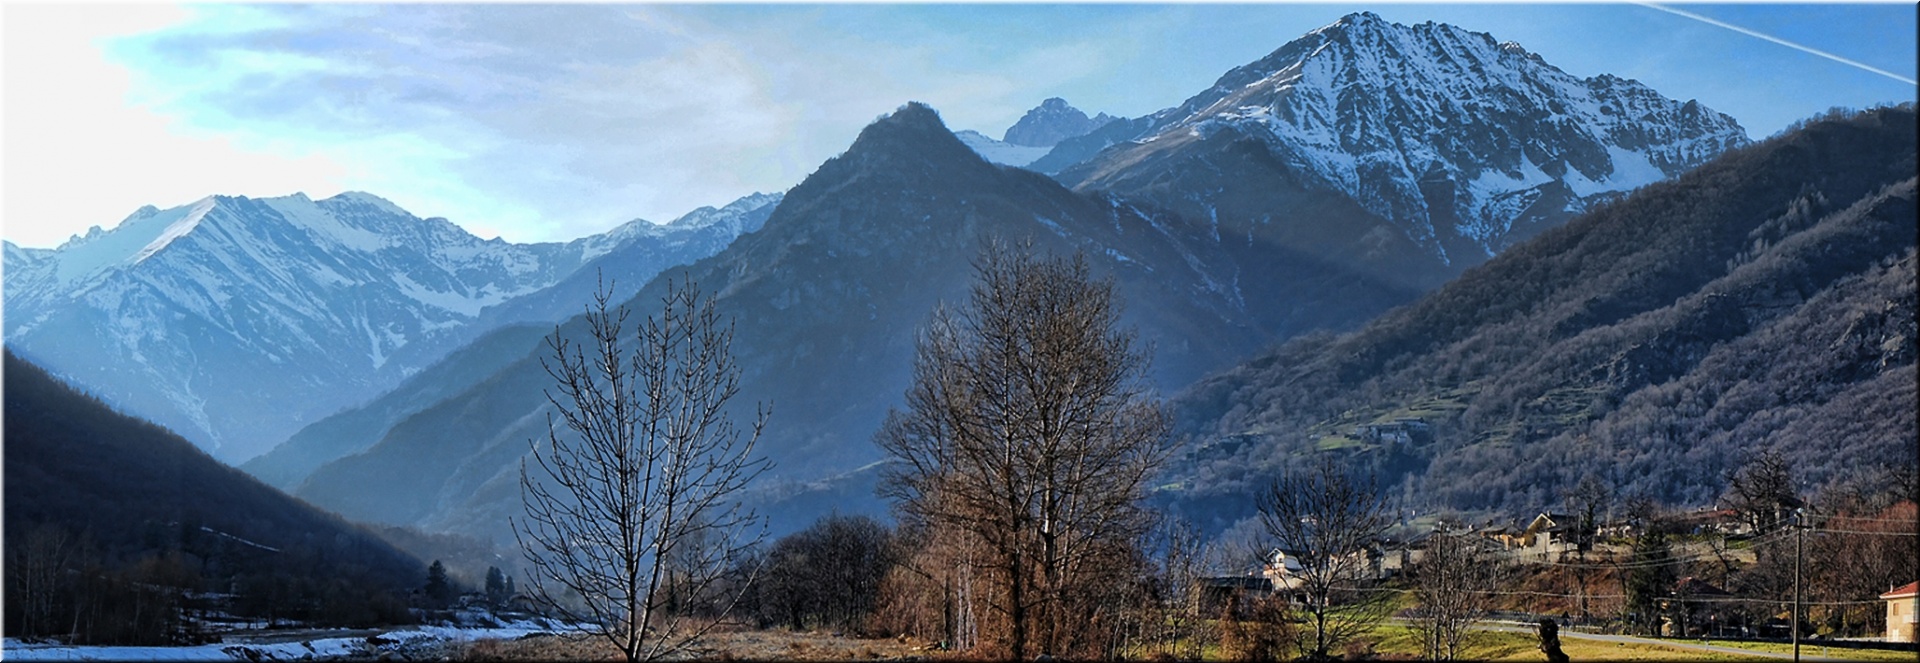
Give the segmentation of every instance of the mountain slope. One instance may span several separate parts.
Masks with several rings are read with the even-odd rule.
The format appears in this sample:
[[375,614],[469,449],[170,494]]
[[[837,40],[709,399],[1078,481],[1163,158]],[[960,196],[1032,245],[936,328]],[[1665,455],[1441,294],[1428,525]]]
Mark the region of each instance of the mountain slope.
[[[473,328],[490,329],[508,324],[528,322],[552,323],[575,316],[602,284],[613,288],[618,298],[628,297],[647,281],[663,271],[713,255],[740,236],[760,229],[784,195],[755,193],[736,200],[720,208],[702,207],[661,226],[637,219],[612,232],[628,232],[635,236],[590,260],[553,285],[484,310]],[[647,241],[633,241],[643,236]]]
[[319,466],[360,452],[377,442],[383,433],[401,419],[470,388],[516,360],[528,356],[553,329],[551,325],[516,324],[494,328],[475,341],[451,353],[370,402],[341,410],[299,429],[284,442],[238,466],[243,470],[278,489],[293,491]]
[[[1113,275],[1126,304],[1125,321],[1156,347],[1154,379],[1164,386],[1180,385],[1259,346],[1274,332],[1252,324],[1249,307],[1272,305],[1268,299],[1244,297],[1209,235],[1179,230],[1191,226],[1115,200],[1074,194],[1042,175],[986,163],[948,132],[932,109],[910,105],[868,127],[845,153],[827,162],[786,196],[763,228],[686,270],[737,322],[733,349],[745,371],[738,406],[749,412],[753,402],[770,402],[774,414],[762,447],[777,464],[775,479],[806,481],[842,473],[878,459],[869,437],[908,383],[915,334],[939,300],[956,301],[972,277],[970,263],[986,240],[1031,241],[1043,252],[1085,251],[1098,272]],[[365,452],[318,468],[297,490],[298,495],[357,517],[498,536],[519,502],[514,472],[530,438],[543,433],[547,378],[535,357],[525,357],[463,392],[399,421]],[[652,309],[665,288],[665,278],[649,283],[630,304],[639,313]],[[579,320],[564,324],[563,334],[579,334]]]
[[[1567,74],[1514,44],[1444,24],[1399,25],[1359,12],[1287,44],[1264,58],[1226,73],[1214,86],[1176,106],[1057,147],[1080,153],[1106,143],[1112,146],[1073,166],[1051,156],[1033,164],[1079,190],[1107,192],[1152,202],[1190,218],[1209,219],[1223,236],[1243,237],[1250,255],[1277,245],[1326,256],[1415,289],[1431,288],[1511,245],[1615,195],[1680,173],[1748,140],[1735,121],[1692,102],[1671,101],[1637,82],[1604,75],[1583,79]],[[1346,199],[1349,206],[1293,211],[1328,195]]]
[[1692,504],[1710,503],[1741,454],[1766,447],[1786,452],[1806,479],[1823,482],[1912,460],[1914,375],[1915,115],[1911,105],[1816,121],[1788,134],[1733,152],[1673,181],[1654,185],[1509,250],[1444,287],[1349,334],[1301,339],[1196,384],[1175,401],[1181,427],[1202,438],[1174,472],[1186,488],[1171,497],[1191,513],[1213,514],[1216,527],[1252,512],[1241,493],[1265,476],[1316,452],[1346,453],[1404,486],[1417,507],[1535,511],[1558,503],[1557,491],[1591,472],[1621,492]]
[[473,325],[492,326],[521,317],[552,320],[570,312],[563,299],[579,286],[551,291],[587,264],[615,264],[639,281],[670,264],[708,255],[745,227],[733,222],[660,228],[643,221],[568,243],[522,245],[479,239],[443,219],[420,219],[375,196],[351,192],[317,202],[299,194],[281,198],[210,197],[193,205],[167,210],[144,208],[110,231],[96,229],[51,251],[7,247],[6,330],[9,345],[120,406],[181,433],[225,460],[245,460],[267,449],[307,422],[380,392],[471,337]]
[[201,557],[207,574],[282,573],[323,581],[361,573],[390,588],[411,587],[421,576],[425,566],[361,528],[279,492],[216,460],[185,440],[157,426],[112,411],[99,401],[81,394],[9,351],[5,356],[5,527],[10,549],[36,527],[51,525],[77,534],[82,531],[112,559],[127,561],[181,547]]
[[394,360],[407,368],[400,375],[386,374],[395,378],[422,370],[493,330],[515,325],[549,325],[577,315],[597,289],[604,287],[618,299],[629,297],[655,275],[717,253],[740,235],[758,230],[784,194],[752,193],[720,208],[700,207],[664,225],[637,219],[605,233],[574,242],[601,242],[609,248],[587,260],[555,283],[482,309],[469,323],[436,331],[427,338],[396,352]]

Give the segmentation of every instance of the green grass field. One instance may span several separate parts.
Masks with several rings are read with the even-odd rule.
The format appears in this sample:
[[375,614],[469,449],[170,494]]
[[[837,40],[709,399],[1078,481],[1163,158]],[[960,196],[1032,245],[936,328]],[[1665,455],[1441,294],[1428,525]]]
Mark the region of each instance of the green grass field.
[[[1615,643],[1581,639],[1562,632],[1562,650],[1574,661],[1759,661],[1780,659],[1764,656],[1709,652],[1651,643]],[[1545,657],[1537,648],[1537,639],[1531,634],[1496,631],[1478,631],[1470,635],[1464,659],[1491,661],[1544,661]],[[1420,656],[1419,637],[1409,626],[1388,623],[1375,629],[1374,652],[1385,657]],[[1808,657],[1825,657],[1867,661],[1916,661],[1916,654],[1912,652],[1831,648],[1824,649],[1802,643],[1802,655]],[[1709,641],[1704,644],[1779,654],[1791,654],[1792,646],[1770,643]]]
[[[1909,662],[1920,661],[1920,653],[1905,651],[1824,647],[1803,641],[1801,648],[1801,656],[1827,657],[1866,661],[1902,661]],[[1789,644],[1710,640],[1702,642],[1710,645],[1784,654],[1791,654],[1794,648]]]

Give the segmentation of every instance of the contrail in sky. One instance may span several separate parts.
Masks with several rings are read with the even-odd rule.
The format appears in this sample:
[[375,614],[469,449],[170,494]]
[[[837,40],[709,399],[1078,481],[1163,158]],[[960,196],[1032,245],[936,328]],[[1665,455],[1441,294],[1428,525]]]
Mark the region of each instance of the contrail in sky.
[[1830,53],[1805,46],[1753,30],[1697,14],[1648,2],[1639,2],[1643,6],[1727,29],[1805,52],[1897,80],[1910,85],[1920,84],[1913,79]]

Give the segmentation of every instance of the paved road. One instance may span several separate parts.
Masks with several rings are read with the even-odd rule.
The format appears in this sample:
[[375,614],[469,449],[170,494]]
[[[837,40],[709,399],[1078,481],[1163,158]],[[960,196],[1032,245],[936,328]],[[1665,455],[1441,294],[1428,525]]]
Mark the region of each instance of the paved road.
[[[1647,638],[1631,636],[1588,633],[1563,629],[1559,631],[1560,637],[1609,642],[1642,644],[1691,650],[1732,654],[1761,658],[1793,660],[1792,654],[1694,643],[1680,640]],[[1488,630],[1537,634],[1537,628],[1531,624],[1512,622],[1494,622],[1482,627]],[[1857,659],[1826,657],[1815,654],[1821,647],[1803,642],[1801,656],[1802,661],[1852,661]]]

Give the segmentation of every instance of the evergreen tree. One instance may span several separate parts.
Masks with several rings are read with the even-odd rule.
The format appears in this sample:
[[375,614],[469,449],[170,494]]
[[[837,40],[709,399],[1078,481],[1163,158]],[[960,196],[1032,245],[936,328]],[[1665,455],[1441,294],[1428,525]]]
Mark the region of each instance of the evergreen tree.
[[430,566],[426,583],[423,591],[428,600],[436,607],[443,607],[450,604],[455,597],[455,591],[449,580],[444,566],[441,561],[435,560]]
[[506,579],[501,570],[497,567],[489,566],[485,582],[485,591],[488,602],[493,605],[498,606],[503,605],[509,596]]
[[1661,615],[1660,602],[1671,591],[1676,579],[1672,563],[1673,555],[1666,532],[1650,526],[1633,544],[1630,567],[1624,581],[1627,598],[1626,610],[1633,627],[1647,635],[1658,636]]

